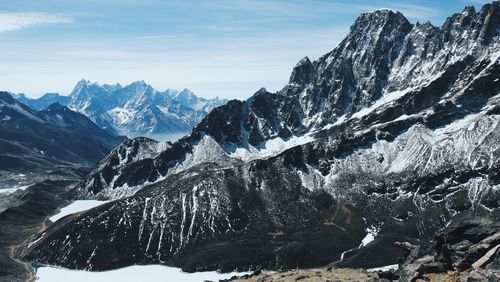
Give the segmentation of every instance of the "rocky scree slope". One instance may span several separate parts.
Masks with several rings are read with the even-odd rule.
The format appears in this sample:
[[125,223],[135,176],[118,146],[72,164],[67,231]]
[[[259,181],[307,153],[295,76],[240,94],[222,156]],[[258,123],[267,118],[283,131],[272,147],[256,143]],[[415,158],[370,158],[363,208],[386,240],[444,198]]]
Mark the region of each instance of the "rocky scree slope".
[[[97,165],[94,169],[72,192],[75,198],[112,198],[117,200],[95,209],[54,224],[26,257],[33,261],[70,267],[100,270],[137,263],[163,263],[182,267],[186,270],[307,267],[329,263],[342,267],[377,267],[396,263],[409,252],[404,244],[424,244],[453,219],[462,214],[492,219],[500,206],[499,197],[500,42],[499,36],[500,2],[493,2],[476,11],[471,7],[449,17],[441,28],[428,23],[411,25],[400,12],[381,10],[362,14],[353,25],[347,37],[332,51],[312,63],[307,57],[300,61],[292,72],[290,82],[278,93],[259,92],[247,101],[232,101],[215,109],[194,128],[191,134],[175,143],[159,143],[146,139],[136,139],[123,144]],[[131,248],[118,248],[124,244]]]

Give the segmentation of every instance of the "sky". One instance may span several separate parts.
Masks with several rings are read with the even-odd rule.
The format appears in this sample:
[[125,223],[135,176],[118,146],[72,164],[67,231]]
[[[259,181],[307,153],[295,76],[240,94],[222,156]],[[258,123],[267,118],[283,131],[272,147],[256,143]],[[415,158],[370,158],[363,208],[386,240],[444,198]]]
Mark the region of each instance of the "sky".
[[84,79],[101,83],[120,83],[124,85],[137,80],[144,80],[159,90],[189,88],[200,96],[245,99],[264,86],[270,91],[277,91],[286,84],[293,67],[304,55],[314,60],[336,46],[348,32],[350,26],[361,12],[382,8],[387,8],[400,11],[412,22],[430,22],[439,26],[453,13],[461,12],[466,5],[474,5],[478,9],[484,4],[492,1],[470,0],[423,0],[419,1],[403,0],[394,1],[322,0],[201,0],[197,1],[124,0],[0,0],[0,89],[35,97],[51,92],[67,95],[79,80]]

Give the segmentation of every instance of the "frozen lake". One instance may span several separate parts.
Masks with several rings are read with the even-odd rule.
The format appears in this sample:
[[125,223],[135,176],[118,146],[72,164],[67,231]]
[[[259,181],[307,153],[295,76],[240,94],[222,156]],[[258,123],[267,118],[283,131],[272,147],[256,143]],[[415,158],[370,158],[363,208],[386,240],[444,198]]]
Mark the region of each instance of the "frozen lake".
[[227,279],[236,275],[243,275],[248,273],[228,273],[222,274],[215,272],[184,273],[180,269],[176,268],[159,265],[153,265],[139,266],[137,265],[110,271],[98,272],[80,271],[49,267],[43,267],[39,268],[36,274],[38,281],[45,282],[64,282],[68,281],[77,282],[103,282],[114,281],[127,282],[146,281],[150,282],[159,281],[181,281],[186,282],[219,281],[219,279]]

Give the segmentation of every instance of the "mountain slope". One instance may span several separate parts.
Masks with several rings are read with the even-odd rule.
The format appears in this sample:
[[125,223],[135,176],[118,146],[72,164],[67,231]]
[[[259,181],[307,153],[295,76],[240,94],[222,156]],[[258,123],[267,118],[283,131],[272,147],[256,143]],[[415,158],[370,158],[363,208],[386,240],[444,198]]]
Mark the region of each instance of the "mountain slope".
[[205,99],[197,96],[187,88],[180,92],[170,89],[163,92],[159,92],[143,81],[138,81],[124,87],[119,84],[113,85],[100,85],[82,79],[75,87],[68,97],[55,94],[47,94],[37,99],[30,99],[20,94],[16,99],[38,110],[42,110],[52,103],[57,103],[67,106],[73,110],[84,114],[102,128],[112,132],[134,137],[142,135],[149,136],[176,133],[186,133],[214,108],[227,102],[226,100],[217,98],[211,99]]
[[105,155],[115,146],[124,140],[124,137],[120,137],[109,134],[97,126],[84,115],[74,112],[63,106],[56,104],[51,105],[45,110],[37,112],[15,100],[12,96],[5,92],[0,92],[0,140],[1,170],[21,170],[26,171],[43,169],[56,165],[64,165],[71,166],[75,165],[86,166],[91,166]]
[[[137,263],[159,263],[180,266],[186,270],[307,267],[329,263],[341,266],[370,268],[393,264],[409,252],[399,244],[424,244],[433,238],[437,231],[463,215],[497,218],[495,213],[500,207],[499,181],[500,145],[500,2],[492,2],[477,12],[469,7],[447,19],[442,27],[410,24],[401,13],[383,10],[362,14],[353,25],[347,37],[335,49],[313,62],[304,57],[293,70],[289,83],[278,93],[260,91],[246,102],[232,101],[215,109],[197,125],[189,136],[161,148],[145,139],[135,139],[112,153],[98,164],[72,192],[73,197],[118,199],[113,202],[54,224],[30,251],[27,258],[35,262],[98,270]],[[116,249],[121,244],[132,246],[130,250]],[[83,242],[94,242],[90,251]],[[108,241],[103,234],[117,234]],[[117,265],[110,265],[110,255]],[[142,153],[152,146],[157,149]]]

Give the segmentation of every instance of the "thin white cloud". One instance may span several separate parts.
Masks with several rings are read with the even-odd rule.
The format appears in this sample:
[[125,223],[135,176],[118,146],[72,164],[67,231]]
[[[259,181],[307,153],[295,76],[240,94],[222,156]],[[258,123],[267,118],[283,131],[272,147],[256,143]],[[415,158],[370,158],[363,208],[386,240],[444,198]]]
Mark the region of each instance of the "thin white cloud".
[[371,4],[337,4],[341,7],[347,11],[348,9],[357,11],[358,12],[366,12],[381,9],[387,9],[400,12],[406,17],[413,20],[425,21],[429,20],[434,21],[440,19],[444,19],[444,13],[440,10],[432,7],[420,5],[404,4],[400,4],[386,5],[382,7]]
[[0,13],[0,32],[14,31],[33,26],[38,25],[48,24],[69,23],[73,22],[73,19],[69,17],[55,14],[48,13],[32,12],[26,13]]
[[[281,20],[294,20],[301,17],[305,18],[335,15],[350,13],[356,15],[362,12],[375,10],[381,8],[381,3],[373,3],[366,1],[368,3],[352,3],[348,1],[322,1],[312,4],[307,0],[280,1],[274,0],[252,0],[248,1],[240,0],[233,0],[229,1],[221,0],[222,1],[204,3],[207,5],[221,9],[243,11],[266,15],[272,15],[274,22]],[[382,5],[388,9],[401,12],[408,18],[412,20],[425,21],[429,20],[435,22],[441,21],[445,19],[448,14],[444,11],[430,6],[409,4],[393,4],[384,2]],[[482,0],[471,0],[480,2]],[[263,19],[259,17],[259,22]]]
[[462,0],[463,3],[471,5],[469,4],[476,4],[480,5],[489,4],[493,2],[492,0]]

